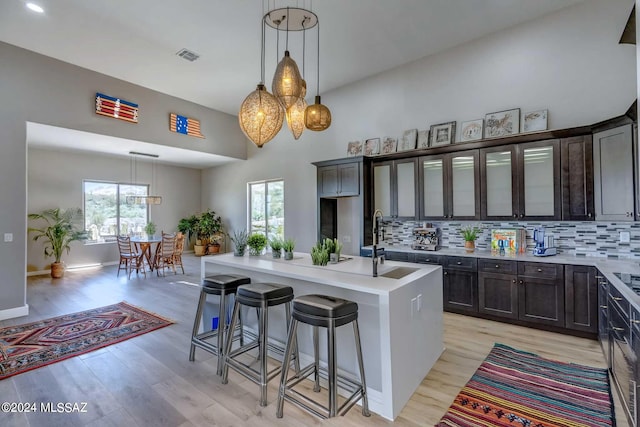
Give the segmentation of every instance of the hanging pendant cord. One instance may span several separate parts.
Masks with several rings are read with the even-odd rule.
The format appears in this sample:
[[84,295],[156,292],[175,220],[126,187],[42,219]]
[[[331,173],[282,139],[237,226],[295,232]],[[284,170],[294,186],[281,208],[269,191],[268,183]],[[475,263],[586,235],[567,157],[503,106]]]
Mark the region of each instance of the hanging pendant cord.
[[288,52],[288,42],[289,24],[289,20],[290,15],[289,11],[289,7],[287,7],[286,24],[286,49]]
[[303,78],[304,80],[305,72],[305,56],[306,36],[306,30],[305,26],[306,20],[303,19],[302,25],[303,31],[303,73]]
[[320,25],[318,20],[317,25],[318,29],[317,34],[318,32],[317,49],[317,94],[319,97],[319,68],[320,70],[319,61],[320,54],[319,56],[320,44]]
[[261,76],[260,80],[261,84],[264,84],[265,74],[265,19],[266,19],[264,14],[263,17],[262,21],[261,42]]

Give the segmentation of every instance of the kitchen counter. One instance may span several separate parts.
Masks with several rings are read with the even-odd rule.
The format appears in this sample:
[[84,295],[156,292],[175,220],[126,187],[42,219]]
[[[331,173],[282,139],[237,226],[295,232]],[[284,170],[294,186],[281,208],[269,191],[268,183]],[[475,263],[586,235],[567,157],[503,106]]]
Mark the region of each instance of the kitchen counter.
[[[313,266],[309,254],[295,253],[293,260],[273,259],[271,255],[235,257],[231,254],[201,257],[201,277],[215,272],[241,274],[251,277],[252,282],[270,282],[293,286],[295,296],[317,293],[348,299],[357,303],[361,338],[370,410],[392,421],[399,413],[443,352],[443,297],[442,270],[441,266],[388,261],[378,267],[379,277],[372,277],[372,259],[355,256],[342,262],[325,266]],[[358,367],[351,328],[339,328],[337,336],[338,369],[357,378]],[[269,314],[269,337],[283,343],[286,338],[284,308],[274,307]],[[312,328],[301,324],[297,332],[302,365],[313,361]],[[256,322],[252,315],[245,319],[245,328],[255,328]],[[399,278],[384,277],[385,273]],[[321,358],[325,352],[321,350]]]

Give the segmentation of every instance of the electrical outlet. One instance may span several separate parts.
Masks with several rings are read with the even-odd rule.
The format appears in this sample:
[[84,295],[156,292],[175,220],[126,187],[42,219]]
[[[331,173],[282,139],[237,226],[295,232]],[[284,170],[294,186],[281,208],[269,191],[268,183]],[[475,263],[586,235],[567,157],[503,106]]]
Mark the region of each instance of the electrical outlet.
[[629,243],[630,241],[630,233],[625,231],[621,231],[620,234],[620,243]]
[[11,233],[4,233],[4,242],[12,242],[13,240],[13,234]]

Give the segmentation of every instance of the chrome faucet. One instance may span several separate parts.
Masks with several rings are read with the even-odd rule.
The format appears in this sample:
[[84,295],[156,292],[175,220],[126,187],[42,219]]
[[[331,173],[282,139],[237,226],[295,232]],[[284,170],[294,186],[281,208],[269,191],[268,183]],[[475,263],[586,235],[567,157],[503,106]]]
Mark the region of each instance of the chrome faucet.
[[383,218],[383,213],[380,209],[376,209],[373,214],[373,226],[372,230],[373,240],[372,256],[373,268],[373,277],[377,277],[378,275],[377,269],[378,263],[383,264],[385,259],[384,250],[379,256],[377,245],[379,242],[379,220]]

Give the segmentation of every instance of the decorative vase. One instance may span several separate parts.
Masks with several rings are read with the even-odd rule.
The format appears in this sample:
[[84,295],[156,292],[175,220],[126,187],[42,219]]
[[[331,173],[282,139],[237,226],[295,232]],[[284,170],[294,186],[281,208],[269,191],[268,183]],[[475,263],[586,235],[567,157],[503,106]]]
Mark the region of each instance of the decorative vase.
[[250,247],[250,255],[253,256],[257,256],[261,255],[262,252],[262,248],[260,248]]
[[474,252],[475,248],[475,241],[465,241],[464,248],[465,246],[466,252]]
[[292,260],[293,258],[293,252],[285,252],[284,257],[285,260]]
[[234,256],[236,256],[241,257],[245,255],[245,247],[241,247],[241,248],[236,247],[234,251]]
[[272,254],[273,258],[281,259],[281,250],[273,250],[272,248]]
[[64,263],[60,262],[55,262],[51,264],[51,277],[54,278],[62,278],[64,275],[65,267]]
[[329,261],[332,264],[334,264],[338,263],[339,258],[339,254],[335,253],[330,253],[329,258],[330,256]]

